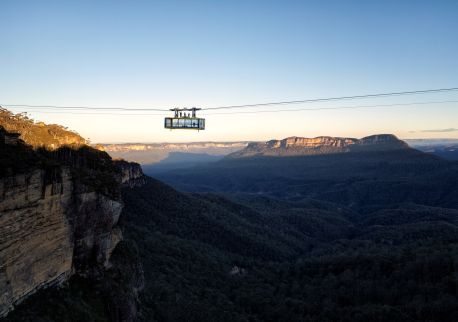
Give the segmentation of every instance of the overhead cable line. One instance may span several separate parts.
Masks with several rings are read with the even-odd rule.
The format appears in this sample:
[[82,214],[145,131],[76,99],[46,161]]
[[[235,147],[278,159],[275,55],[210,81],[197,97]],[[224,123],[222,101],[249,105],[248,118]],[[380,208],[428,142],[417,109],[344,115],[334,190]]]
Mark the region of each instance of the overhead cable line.
[[367,108],[380,107],[408,106],[418,105],[435,104],[458,103],[458,100],[448,100],[444,101],[434,101],[422,102],[400,103],[387,104],[367,105],[346,106],[330,107],[303,108],[295,109],[269,110],[255,111],[242,111],[232,112],[210,113],[206,115],[219,115],[242,114],[246,114],[269,113],[288,112],[309,111],[328,110],[351,109]]
[[346,100],[360,99],[369,98],[375,98],[395,96],[421,94],[432,93],[449,92],[458,90],[458,88],[443,88],[439,89],[433,89],[412,91],[396,92],[384,93],[372,94],[349,96],[334,97],[313,99],[300,100],[288,101],[272,102],[251,104],[242,105],[222,106],[218,107],[202,108],[202,110],[232,109],[236,108],[255,107],[278,105],[298,104],[303,103],[312,103],[329,101]]
[[47,111],[37,110],[26,110],[23,112],[28,113],[49,114],[61,114],[82,115],[98,115],[129,116],[163,116],[167,114],[166,110],[161,113],[120,113],[112,112],[110,113],[109,111],[105,112],[87,112],[81,111],[83,112],[65,111],[57,111],[51,110],[53,111],[45,110]]
[[[310,99],[286,101],[269,102],[249,104],[239,105],[218,106],[214,107],[200,108],[203,110],[209,110],[232,109],[269,106],[284,105],[297,104],[314,103],[332,101],[346,100],[367,99],[389,97],[395,96],[412,95],[439,93],[458,91],[458,87],[451,88],[432,89],[411,91],[370,94],[350,96],[331,97],[325,98]],[[115,107],[104,107],[82,106],[68,106],[46,105],[13,104],[0,104],[0,105],[8,107],[42,108],[58,109],[89,110],[112,111],[134,111],[143,112],[152,111],[167,112],[171,109],[147,108],[137,108]]]
[[169,111],[169,109],[146,108],[128,108],[106,107],[102,107],[80,106],[67,106],[45,105],[38,105],[18,104],[0,104],[0,106],[14,107],[37,108],[61,109],[86,110],[90,110],[111,111],[158,111],[162,112]]
[[[214,116],[220,115],[243,114],[273,113],[286,112],[314,111],[325,110],[355,109],[367,108],[386,107],[392,107],[399,106],[403,107],[408,106],[435,104],[458,103],[458,100],[447,100],[443,101],[430,101],[403,103],[382,104],[370,105],[337,106],[331,107],[317,107],[294,109],[269,110],[255,111],[239,111],[233,112],[211,113],[207,114]],[[124,116],[160,116],[164,115],[166,111],[163,113],[132,113],[98,112],[86,112],[60,111],[46,111],[34,110],[32,111],[26,111],[29,112],[51,114],[62,114],[85,115],[101,115]]]

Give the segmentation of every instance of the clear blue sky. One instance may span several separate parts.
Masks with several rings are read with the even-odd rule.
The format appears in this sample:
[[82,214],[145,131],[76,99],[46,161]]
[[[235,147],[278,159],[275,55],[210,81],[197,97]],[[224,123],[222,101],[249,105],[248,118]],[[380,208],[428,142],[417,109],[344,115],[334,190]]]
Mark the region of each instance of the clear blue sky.
[[[178,106],[214,106],[323,97],[458,86],[458,0],[401,1],[151,1],[43,1],[0,0],[0,103],[15,104],[117,107],[149,107],[166,108]],[[405,138],[422,137],[458,137],[458,107],[458,103],[400,107],[236,115],[207,115],[207,131],[196,133],[164,130],[162,116],[92,115],[58,114],[35,112],[29,114],[42,121],[64,124],[97,142],[134,142],[229,140],[260,140],[294,135],[303,136],[333,135],[358,137],[375,133],[389,132]],[[450,95],[433,95],[383,100],[332,103],[327,106],[363,105],[423,101],[458,100],[458,92]],[[428,131],[450,129],[444,132]]]

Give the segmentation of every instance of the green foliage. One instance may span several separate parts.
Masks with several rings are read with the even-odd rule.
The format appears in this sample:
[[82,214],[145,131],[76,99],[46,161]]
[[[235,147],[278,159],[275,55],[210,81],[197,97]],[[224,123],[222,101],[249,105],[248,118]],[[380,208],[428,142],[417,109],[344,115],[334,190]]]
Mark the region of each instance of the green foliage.
[[435,206],[458,207],[458,163],[448,161],[411,149],[371,152],[356,152],[324,155],[289,157],[257,157],[234,159],[226,159],[216,162],[198,166],[186,171],[162,173],[156,177],[184,191],[230,193],[241,193],[261,195],[297,201],[306,198],[310,198],[337,203],[357,209],[368,206],[393,204],[403,202],[410,202]]
[[37,155],[30,149],[24,146],[20,145],[0,145],[0,176],[3,177],[11,175],[15,173],[19,173],[31,170],[37,166]]
[[83,322],[108,322],[109,320],[106,313],[104,299],[102,295],[95,293],[92,285],[83,279],[77,278],[72,278],[69,283],[59,288],[52,288],[40,291],[28,298],[21,304],[19,308],[10,313],[7,318],[0,319],[3,322]]
[[81,146],[63,146],[54,150],[49,150],[45,148],[36,149],[39,155],[48,160],[53,160],[57,162],[61,165],[68,166],[72,172],[74,180],[95,191],[116,199],[120,199],[120,170],[112,160],[110,156],[105,152],[101,151],[88,146],[85,145]]
[[40,147],[57,148],[62,145],[67,144],[80,144],[78,145],[86,144],[86,140],[75,132],[71,131],[64,127],[56,124],[46,124],[42,122],[36,122],[28,117],[26,113],[15,114],[3,108],[0,108],[0,126],[3,126],[7,131],[20,134],[20,138],[28,144],[34,147]]
[[[0,177],[11,176],[20,173],[30,173],[32,170],[39,169],[45,170],[45,180],[59,180],[59,170],[64,166],[68,167],[72,172],[72,176],[78,187],[82,188],[91,189],[115,199],[120,199],[120,190],[121,170],[113,161],[107,153],[85,145],[63,145],[56,149],[50,149],[43,147],[34,148],[20,140],[15,144],[5,144],[0,141]],[[2,135],[9,133],[0,126],[0,139],[4,139]]]
[[[141,294],[141,318],[145,321],[366,321],[455,321],[458,311],[458,212],[451,209],[428,207],[412,204],[402,204],[389,208],[368,211],[363,215],[337,205],[312,200],[297,202],[260,197],[239,196],[236,203],[215,195],[184,195],[152,179],[145,187],[123,190],[126,205],[122,217],[126,239],[137,241],[145,273],[145,289]],[[235,266],[244,269],[235,275],[230,273]]]

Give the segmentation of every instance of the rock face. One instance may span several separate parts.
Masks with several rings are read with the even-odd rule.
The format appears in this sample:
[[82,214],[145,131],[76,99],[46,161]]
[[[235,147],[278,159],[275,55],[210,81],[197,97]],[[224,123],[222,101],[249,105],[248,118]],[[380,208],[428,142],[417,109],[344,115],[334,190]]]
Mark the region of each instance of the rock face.
[[[106,269],[110,267],[110,258],[116,246],[122,239],[122,232],[117,225],[123,206],[120,193],[121,185],[121,170],[106,153],[84,146],[63,147],[56,149],[34,149],[20,138],[20,133],[10,133],[0,125],[0,299],[0,317],[5,315],[23,300],[40,289],[60,284],[76,274],[94,281],[103,277]],[[129,171],[129,165],[125,163],[123,171],[138,177],[133,166]]]
[[[121,186],[132,187],[142,185],[145,179],[139,165],[121,161],[114,162],[108,154],[84,145],[84,139],[60,126],[34,122],[23,115],[15,115],[0,108],[0,317],[4,316],[27,297],[41,289],[61,284],[75,274],[90,282],[95,292],[103,298],[113,321],[134,321],[137,308],[137,294],[143,283],[143,273],[138,256],[125,250],[114,249],[122,239],[122,231],[118,224],[123,207],[121,196]],[[18,129],[18,133],[9,132],[9,128]]]
[[144,185],[146,183],[146,179],[141,167],[140,164],[132,162],[128,162],[124,160],[116,160],[115,162],[117,166],[121,169],[121,182],[123,186],[127,186],[132,188]]
[[117,243],[122,239],[121,231],[116,227],[122,208],[122,203],[94,191],[85,191],[86,187],[78,186],[74,181],[69,169],[64,166],[51,172],[40,169],[0,179],[0,289],[2,293],[0,300],[0,316],[4,315],[25,297],[41,288],[61,283],[66,280],[73,274],[79,274],[83,276],[94,276],[98,270],[108,267],[110,256]]
[[30,173],[4,178],[0,182],[0,287],[2,294],[0,300],[0,316],[4,315],[12,308],[14,304],[41,287],[62,282],[72,273],[73,259],[73,246],[70,222],[63,209],[71,203],[71,183],[68,179],[68,175],[64,174],[61,181],[48,185],[44,184],[44,171],[37,170]]
[[337,153],[344,153],[354,151],[386,150],[387,149],[403,149],[408,148],[408,145],[391,134],[383,134],[365,137],[361,139],[351,138],[329,137],[325,136],[313,138],[291,137],[280,140],[273,140],[265,142],[258,142],[250,143],[245,149],[232,153],[227,157],[231,158],[255,156],[287,156],[310,155]]

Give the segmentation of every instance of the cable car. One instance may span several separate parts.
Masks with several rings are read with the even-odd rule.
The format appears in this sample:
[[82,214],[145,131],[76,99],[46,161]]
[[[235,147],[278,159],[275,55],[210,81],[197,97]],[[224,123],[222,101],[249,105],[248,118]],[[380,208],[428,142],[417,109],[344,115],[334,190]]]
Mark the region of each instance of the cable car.
[[196,115],[196,111],[201,109],[193,107],[194,108],[175,108],[170,110],[174,112],[174,117],[166,117],[164,121],[164,127],[167,129],[180,129],[201,130],[205,129],[205,118],[198,118]]

